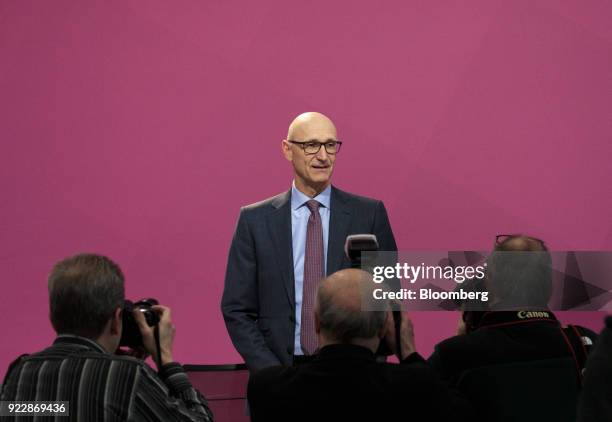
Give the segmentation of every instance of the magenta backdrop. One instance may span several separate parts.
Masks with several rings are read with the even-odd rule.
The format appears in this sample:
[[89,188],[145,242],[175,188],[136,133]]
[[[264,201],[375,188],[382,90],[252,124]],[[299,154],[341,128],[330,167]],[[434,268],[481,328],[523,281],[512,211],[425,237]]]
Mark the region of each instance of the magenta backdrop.
[[[3,0],[0,4],[0,105],[1,267],[2,271],[0,373],[14,356],[44,347],[54,336],[47,318],[46,277],[54,261],[83,250],[104,253],[118,261],[126,273],[128,298],[155,296],[172,307],[177,327],[176,358],[185,363],[216,363],[240,361],[227,335],[219,309],[227,251],[240,206],[283,191],[291,185],[291,167],[282,159],[279,144],[291,119],[300,112],[318,109],[335,119],[344,148],[337,162],[335,184],[344,189],[384,200],[401,250],[488,249],[496,233],[526,232],[547,240],[554,249],[612,250],[611,204],[612,3],[606,0],[516,1],[487,0],[468,2],[399,1],[391,2],[270,1],[266,2],[122,0],[50,1]],[[426,313],[414,315],[420,350],[427,355],[438,340],[453,333],[456,314]],[[566,319],[599,329],[601,314],[564,315]]]

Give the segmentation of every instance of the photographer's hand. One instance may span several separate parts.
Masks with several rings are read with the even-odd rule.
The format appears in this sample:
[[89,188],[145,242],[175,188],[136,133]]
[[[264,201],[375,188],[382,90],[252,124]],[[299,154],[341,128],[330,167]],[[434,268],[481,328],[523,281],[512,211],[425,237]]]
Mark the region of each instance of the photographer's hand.
[[387,319],[387,325],[385,339],[390,349],[393,351],[400,361],[405,360],[408,356],[416,351],[414,335],[414,328],[411,320],[406,312],[401,312],[400,338],[401,344],[401,356],[399,356],[397,352],[394,320],[393,317],[393,313],[389,310],[389,316]]
[[158,325],[160,345],[161,359],[158,360],[154,334],[154,327],[148,326],[142,312],[138,310],[134,310],[134,317],[138,325],[143,338],[144,349],[151,355],[156,363],[160,362],[161,366],[173,362],[172,351],[173,341],[175,332],[175,328],[171,320],[171,313],[170,308],[160,305],[155,305],[150,309],[159,315],[160,319]]

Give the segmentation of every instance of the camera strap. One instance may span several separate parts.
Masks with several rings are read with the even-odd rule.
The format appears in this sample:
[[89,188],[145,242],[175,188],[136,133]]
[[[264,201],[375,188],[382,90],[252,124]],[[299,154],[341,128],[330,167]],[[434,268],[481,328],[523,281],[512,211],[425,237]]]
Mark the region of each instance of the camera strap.
[[576,356],[576,360],[578,364],[581,369],[581,374],[585,367],[588,356],[589,350],[586,349],[591,347],[586,345],[592,342],[588,336],[581,333],[581,328],[574,325],[568,324],[566,328],[562,330],[566,336],[568,342],[571,346],[575,352]]
[[397,353],[398,357],[400,361],[402,360],[401,339],[401,326],[402,318],[401,311],[399,311],[395,310],[394,312],[393,310],[393,315],[395,331],[395,337]]
[[548,322],[556,324],[574,362],[577,372],[579,382],[582,383],[582,370],[586,362],[587,352],[581,337],[575,326],[568,326],[569,336],[561,324],[552,312],[545,310],[541,311],[510,311],[484,312],[476,328],[489,327],[487,328],[521,325],[542,322]]
[[161,370],[161,352],[160,341],[159,330],[159,326],[157,323],[154,327],[154,332],[155,344],[157,352],[156,357],[157,355],[157,360],[156,365],[157,363],[158,370]]

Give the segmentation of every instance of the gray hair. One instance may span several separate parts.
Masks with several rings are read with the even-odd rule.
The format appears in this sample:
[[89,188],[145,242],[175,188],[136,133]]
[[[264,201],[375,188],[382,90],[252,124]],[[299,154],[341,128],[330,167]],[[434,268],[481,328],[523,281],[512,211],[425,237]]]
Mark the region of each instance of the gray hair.
[[[369,311],[363,306],[348,306],[337,299],[338,295],[334,295],[330,290],[322,285],[318,290],[317,294],[316,311],[318,316],[321,329],[337,341],[344,344],[350,344],[354,339],[365,338],[373,338],[380,332],[384,325],[387,313],[387,310],[381,310]],[[362,299],[372,296],[372,282],[362,279],[359,282],[359,289]],[[330,283],[326,279],[323,283]]]
[[488,260],[487,277],[487,285],[493,297],[494,307],[497,309],[508,308],[506,309],[529,308],[543,309],[547,307],[552,293],[552,258],[544,242],[538,239],[522,235],[515,235],[497,245]]
[[62,260],[55,265],[49,276],[48,283],[51,323],[58,334],[72,334],[94,339],[101,335],[107,323],[117,308],[123,305],[125,296],[124,287],[124,277],[120,267],[107,257],[93,254],[80,254]]

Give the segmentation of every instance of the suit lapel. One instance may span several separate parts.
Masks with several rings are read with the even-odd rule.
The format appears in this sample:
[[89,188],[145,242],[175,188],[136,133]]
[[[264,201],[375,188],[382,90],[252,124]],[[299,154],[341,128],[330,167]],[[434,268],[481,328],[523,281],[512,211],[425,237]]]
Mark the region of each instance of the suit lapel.
[[292,307],[295,308],[295,290],[292,248],[291,206],[291,195],[289,191],[274,200],[271,205],[275,208],[267,217],[267,223],[271,238],[273,242],[279,267],[280,268],[288,299]]
[[332,186],[330,205],[330,212],[329,233],[327,259],[327,276],[341,269],[343,258],[345,253],[344,248],[345,240],[348,234],[350,223],[351,214],[349,204],[349,199],[339,190]]

